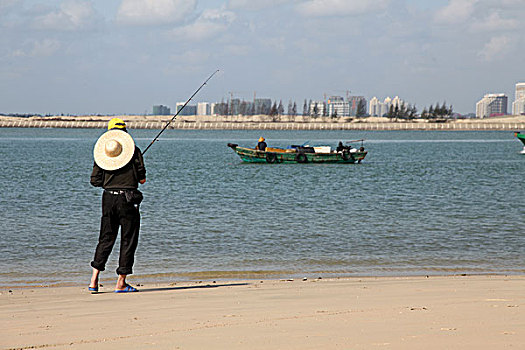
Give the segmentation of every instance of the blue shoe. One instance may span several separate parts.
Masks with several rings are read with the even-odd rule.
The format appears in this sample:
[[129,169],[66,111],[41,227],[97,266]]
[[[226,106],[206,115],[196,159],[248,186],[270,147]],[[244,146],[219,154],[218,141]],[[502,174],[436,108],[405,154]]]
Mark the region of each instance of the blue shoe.
[[98,287],[98,286],[94,287],[88,287],[88,290],[93,294],[98,293],[99,288]]
[[125,285],[127,286],[123,289],[121,290],[117,290],[113,291],[116,293],[123,293],[134,292],[138,292],[139,290],[129,285]]

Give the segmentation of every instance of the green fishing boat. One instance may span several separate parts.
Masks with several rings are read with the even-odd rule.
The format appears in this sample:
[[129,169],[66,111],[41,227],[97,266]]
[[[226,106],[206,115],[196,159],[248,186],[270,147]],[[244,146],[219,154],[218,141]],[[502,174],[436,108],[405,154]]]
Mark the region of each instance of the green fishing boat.
[[232,143],[228,143],[228,147],[232,148],[237,154],[243,162],[258,163],[350,163],[361,163],[367,154],[363,146],[358,149],[347,146],[339,146],[336,150],[329,146],[313,146],[315,147],[293,145],[285,149],[281,148],[274,148],[268,147],[263,151],[252,148],[242,147]]
[[515,132],[514,135],[523,143],[524,147],[520,153],[523,154],[525,154],[525,133],[517,132]]

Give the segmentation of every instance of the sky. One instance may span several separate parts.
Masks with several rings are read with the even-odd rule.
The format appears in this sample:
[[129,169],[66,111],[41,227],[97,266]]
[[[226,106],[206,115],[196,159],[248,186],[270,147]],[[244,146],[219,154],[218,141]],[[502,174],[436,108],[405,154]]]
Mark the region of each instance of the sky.
[[509,98],[509,110],[514,97],[515,84],[525,80],[525,0],[167,0],[0,0],[0,113],[71,114],[138,114],[151,113],[153,105],[162,104],[174,108],[175,103],[185,101],[216,69],[220,70],[197,95],[193,102],[219,102],[233,97],[248,100],[259,98],[296,102],[301,111],[305,99],[323,100],[325,96],[348,94],[382,98],[397,96],[421,109],[437,102],[451,104],[457,113],[475,112],[475,103],[487,93],[506,93]]

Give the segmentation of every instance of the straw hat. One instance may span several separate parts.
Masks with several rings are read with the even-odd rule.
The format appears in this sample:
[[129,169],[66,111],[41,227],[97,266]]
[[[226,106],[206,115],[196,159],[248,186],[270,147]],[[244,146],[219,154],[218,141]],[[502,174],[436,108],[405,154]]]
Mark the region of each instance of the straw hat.
[[265,141],[264,137],[260,137],[258,141],[261,142]]
[[127,165],[132,158],[135,150],[135,144],[133,139],[127,132],[117,129],[113,129],[104,133],[97,141],[94,148],[94,160],[99,167],[105,170],[117,170]]

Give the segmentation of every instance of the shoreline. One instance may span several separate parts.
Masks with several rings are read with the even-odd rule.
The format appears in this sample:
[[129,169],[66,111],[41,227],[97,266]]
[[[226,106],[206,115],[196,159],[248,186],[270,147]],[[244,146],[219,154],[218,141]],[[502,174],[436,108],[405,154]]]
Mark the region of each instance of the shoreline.
[[[386,118],[371,117],[351,120],[344,118],[333,120],[325,117],[316,119],[299,117],[295,118],[286,118],[280,121],[273,121],[263,116],[247,117],[228,116],[224,117],[198,116],[180,116],[169,125],[167,129],[214,130],[398,130],[461,131],[514,131],[525,130],[525,116],[511,116],[495,118],[454,120],[445,122],[430,122],[426,120],[399,121],[392,121]],[[31,117],[25,118],[0,116],[0,128],[106,128],[107,122],[114,116],[91,116],[69,117],[56,116],[52,117]],[[126,121],[129,129],[162,129],[170,120],[172,116],[117,116]]]
[[[418,278],[435,278],[440,277],[444,278],[463,277],[488,277],[492,276],[501,277],[525,277],[525,271],[521,269],[514,271],[477,271],[460,269],[455,271],[441,271],[409,273],[404,274],[400,272],[387,274],[347,273],[328,273],[318,272],[292,273],[278,272],[272,273],[268,271],[257,273],[217,273],[217,271],[209,271],[185,273],[169,273],[164,276],[157,274],[152,275],[146,274],[133,274],[128,276],[129,284],[150,285],[193,283],[201,284],[210,283],[217,283],[237,281],[246,281],[257,282],[263,280],[291,281],[298,280],[325,280],[358,279]],[[81,287],[89,278],[92,271],[88,271],[80,278],[46,281],[46,279],[39,280],[32,278],[30,282],[25,283],[21,280],[8,282],[0,284],[0,292],[10,290],[22,290],[50,288]],[[113,273],[100,275],[100,283],[110,285],[115,282],[117,276]]]
[[100,349],[128,348],[139,349],[162,348],[200,349],[211,347],[219,349],[345,349],[442,349],[446,348],[497,349],[522,346],[525,342],[525,294],[525,275],[517,276],[450,276],[330,278],[319,280],[249,280],[202,283],[150,284],[140,285],[140,293],[115,294],[110,283],[94,295],[88,294],[86,286],[28,289],[0,292],[0,307],[4,316],[0,322],[1,346],[5,349],[51,348]]

